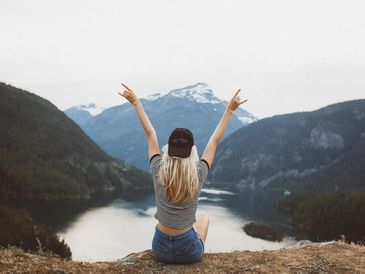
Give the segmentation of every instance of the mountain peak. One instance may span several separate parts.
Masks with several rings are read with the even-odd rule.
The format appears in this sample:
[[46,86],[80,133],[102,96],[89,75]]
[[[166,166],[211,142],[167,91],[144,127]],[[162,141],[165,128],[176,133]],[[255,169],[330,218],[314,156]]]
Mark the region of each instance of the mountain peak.
[[215,97],[213,92],[210,88],[207,83],[201,82],[199,82],[194,85],[187,86],[177,89],[171,91],[167,94],[176,97],[182,97],[192,101],[196,101],[200,103],[209,103],[214,104],[221,103],[222,101],[216,97]]
[[185,98],[191,101],[195,101],[201,103],[206,103],[217,104],[223,102],[222,100],[218,99],[210,88],[207,83],[203,82],[198,82],[198,83],[180,88],[172,90],[166,93],[154,93],[144,98],[149,101],[153,101],[159,98],[166,96],[170,96],[182,98]]
[[95,116],[99,114],[105,110],[107,108],[99,106],[94,103],[90,103],[88,104],[84,104],[78,105],[74,107],[71,107],[77,110],[82,110],[88,112],[93,116]]

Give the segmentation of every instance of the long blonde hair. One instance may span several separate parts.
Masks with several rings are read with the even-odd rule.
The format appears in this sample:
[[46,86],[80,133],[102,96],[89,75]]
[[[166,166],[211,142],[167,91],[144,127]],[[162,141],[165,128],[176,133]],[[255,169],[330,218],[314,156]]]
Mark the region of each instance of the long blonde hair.
[[195,145],[192,147],[190,156],[186,158],[175,157],[175,156],[172,157],[168,155],[168,144],[162,148],[163,152],[162,162],[159,174],[159,178],[162,185],[164,186],[166,195],[168,201],[174,204],[178,203],[183,202],[194,197],[198,190],[199,179],[198,178],[196,162],[199,160],[197,150]]

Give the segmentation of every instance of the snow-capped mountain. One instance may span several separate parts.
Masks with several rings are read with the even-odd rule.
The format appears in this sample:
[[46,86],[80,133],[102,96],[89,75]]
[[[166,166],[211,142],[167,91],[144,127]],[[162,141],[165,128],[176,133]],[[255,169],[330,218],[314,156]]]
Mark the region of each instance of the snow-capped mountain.
[[106,107],[97,106],[97,105],[93,103],[88,103],[90,104],[84,104],[71,107],[65,110],[64,113],[82,127],[82,126],[86,125],[91,118],[103,112],[106,108]]
[[83,110],[88,112],[93,116],[95,116],[99,114],[107,108],[105,107],[97,106],[97,105],[93,103],[88,103],[90,104],[80,105],[76,106],[75,108],[79,110]]
[[214,96],[213,91],[209,88],[207,84],[199,82],[200,83],[198,83],[194,85],[188,86],[178,89],[173,90],[168,93],[168,95],[178,97],[182,97],[187,99],[191,101],[195,101],[201,103],[219,104],[223,101]]
[[[214,130],[222,115],[225,109],[227,102],[216,97],[213,92],[206,83],[197,83],[197,84],[175,89],[168,92],[156,93],[141,99],[141,101],[155,128],[159,138],[159,142],[161,146],[167,143],[168,137],[172,130],[177,127],[185,127],[191,129],[194,135],[195,143],[200,153],[202,152],[210,136]],[[85,116],[86,110],[82,109],[77,114],[77,108],[70,108],[65,113],[83,128],[88,135],[111,155],[123,159],[132,164],[144,169],[148,169],[147,144],[144,132],[132,107],[128,102],[119,106],[108,108],[96,116],[89,115],[87,119],[82,119],[77,115]],[[257,120],[255,117],[240,107],[234,114],[226,131],[226,135],[245,125]]]
[[[215,96],[213,92],[210,88],[207,83],[199,82],[199,83],[181,88],[172,90],[166,93],[154,93],[142,99],[149,101],[153,101],[161,98],[166,96],[170,96],[187,99],[187,100],[204,104],[212,104],[210,105],[222,104],[226,105],[228,102],[220,99]],[[257,121],[257,118],[241,108],[238,108],[234,113],[236,117],[240,120],[243,125],[246,125],[255,121]],[[213,109],[218,109],[214,107]]]
[[67,112],[65,113],[72,111],[88,112],[91,116],[95,116],[99,114],[105,110],[107,108],[96,105],[95,103],[90,103],[88,104],[83,104],[74,106],[67,109],[63,112]]
[[216,104],[222,102],[221,100],[214,96],[213,92],[208,86],[206,83],[199,82],[197,84],[177,89],[172,90],[166,93],[155,93],[150,95],[145,98],[146,100],[151,101],[155,100],[164,96],[172,96],[176,97],[185,98],[191,101],[195,101],[201,103],[207,103]]

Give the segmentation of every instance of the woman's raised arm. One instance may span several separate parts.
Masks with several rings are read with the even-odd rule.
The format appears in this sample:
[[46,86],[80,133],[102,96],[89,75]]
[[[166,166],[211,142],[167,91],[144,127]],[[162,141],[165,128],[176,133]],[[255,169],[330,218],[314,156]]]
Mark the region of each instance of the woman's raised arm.
[[122,92],[124,93],[119,93],[120,95],[126,99],[133,105],[135,109],[142,126],[147,136],[148,140],[148,148],[149,158],[150,160],[153,155],[161,153],[159,151],[159,149],[158,142],[156,133],[146,113],[145,112],[143,107],[139,99],[134,92],[134,91],[129,88],[129,87],[122,83],[122,86],[126,89]]
[[230,119],[234,111],[242,104],[248,101],[246,100],[240,101],[240,99],[238,95],[240,91],[240,89],[239,89],[230,101],[225,110],[223,115],[216,128],[209,140],[207,145],[202,156],[202,159],[206,161],[210,167],[213,161],[216,150],[216,148],[222,137]]

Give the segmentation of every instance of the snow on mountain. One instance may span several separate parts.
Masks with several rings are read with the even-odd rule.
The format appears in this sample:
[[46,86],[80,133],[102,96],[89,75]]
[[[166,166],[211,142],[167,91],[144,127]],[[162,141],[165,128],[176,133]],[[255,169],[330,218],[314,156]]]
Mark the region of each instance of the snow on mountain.
[[[212,90],[208,85],[208,84],[203,82],[199,82],[199,83],[172,90],[166,93],[155,93],[144,98],[149,101],[154,101],[158,99],[168,97],[183,98],[200,103],[205,104],[211,104],[215,105],[213,108],[214,111],[218,111],[217,107],[224,108],[228,102],[220,99],[215,96]],[[235,115],[242,124],[245,125],[254,122],[258,120],[257,118],[241,108],[239,108],[235,111]]]
[[[228,102],[220,99],[215,96],[212,90],[207,83],[199,82],[198,83],[169,91],[165,92],[160,92],[151,94],[141,99],[143,101],[147,101],[151,103],[159,105],[158,99],[168,100],[168,104],[176,104],[176,99],[180,98],[205,105],[207,107],[212,107],[213,111],[220,112],[224,109]],[[90,119],[101,114],[105,110],[110,109],[107,107],[102,107],[90,102],[89,104],[85,104],[74,106],[64,111],[70,118],[74,120],[80,125],[84,125],[88,123]],[[245,125],[257,121],[257,118],[252,115],[248,112],[241,108],[239,108],[235,111],[235,115],[242,124]]]
[[192,101],[195,101],[201,103],[208,103],[215,104],[223,102],[214,96],[213,92],[206,83],[204,83],[200,82],[196,84],[191,86],[188,86],[170,91],[168,94],[169,95],[177,97],[184,97]]
[[[217,98],[207,84],[199,82],[194,85],[187,86],[162,93],[154,93],[141,99],[142,104],[144,104],[145,110],[153,124],[162,144],[166,143],[172,130],[177,127],[185,127],[191,129],[194,133],[195,144],[200,152],[203,150],[226,108],[227,102]],[[98,144],[108,153],[114,157],[126,160],[127,162],[143,169],[148,170],[149,166],[146,160],[147,143],[145,141],[145,134],[143,130],[139,125],[138,117],[129,103],[124,102],[120,105],[106,109],[100,114],[93,116],[89,113],[97,113],[95,104],[76,106],[64,112],[72,119]],[[226,136],[243,126],[256,120],[256,118],[251,114],[242,108],[238,108],[232,117],[225,133]],[[204,117],[198,120],[197,117]]]
[[105,107],[97,106],[97,105],[93,103],[88,103],[90,104],[78,105],[74,107],[77,110],[81,110],[89,112],[92,116],[95,116],[99,114],[105,110],[107,108]]
[[199,83],[181,88],[175,89],[170,91],[166,93],[156,93],[143,98],[149,101],[153,101],[159,98],[166,96],[171,96],[176,97],[185,98],[191,101],[195,101],[201,103],[205,103],[218,104],[223,102],[223,101],[214,96],[213,92],[206,83],[200,82]]
[[89,104],[76,105],[65,110],[64,113],[82,127],[83,126],[87,124],[93,118],[101,113],[106,109],[108,108],[104,107],[100,107],[93,103],[89,103]]
[[258,121],[258,118],[257,118],[250,113],[243,109],[239,107],[234,113],[234,114],[242,124],[246,125],[254,122]]
[[241,116],[243,117],[236,115],[239,120],[244,124],[248,124],[254,122],[258,120],[257,118],[253,117]]
[[145,99],[149,101],[153,101],[163,96],[162,93],[153,93],[155,94],[148,95],[148,96],[143,99]]

